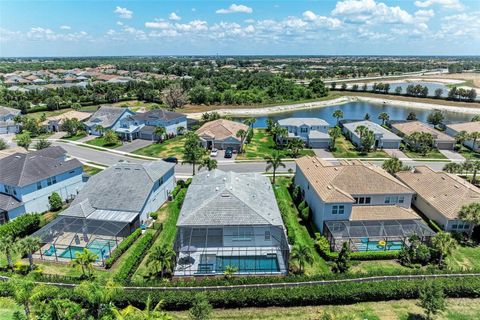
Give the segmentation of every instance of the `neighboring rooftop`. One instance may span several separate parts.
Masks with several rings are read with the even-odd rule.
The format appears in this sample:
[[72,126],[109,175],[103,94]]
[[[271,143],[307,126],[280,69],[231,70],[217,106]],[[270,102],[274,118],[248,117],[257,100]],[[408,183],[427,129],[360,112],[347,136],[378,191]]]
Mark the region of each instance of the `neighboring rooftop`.
[[309,126],[329,126],[329,123],[322,119],[318,118],[287,118],[279,120],[278,119],[278,124],[282,126],[296,126],[296,127],[304,125]]
[[329,162],[316,157],[307,156],[296,160],[297,169],[303,173],[322,200],[329,203],[342,202],[355,202],[352,195],[385,194],[413,194],[412,190],[379,167],[369,163],[362,162],[358,160],[346,161],[341,161],[339,165],[335,165]]
[[174,119],[181,118],[185,117],[185,115],[180,113],[169,111],[162,109],[155,109],[142,113],[138,113],[131,117],[134,118],[132,119],[143,121],[155,121],[160,120],[169,121]]
[[351,132],[359,138],[359,134],[355,131],[358,126],[364,126],[368,128],[370,130],[374,132],[374,134],[381,134],[383,139],[390,140],[401,140],[401,138],[395,134],[388,130],[378,124],[368,120],[363,120],[361,121],[347,122],[342,125],[349,130]]
[[18,207],[22,205],[22,202],[18,201],[17,199],[10,195],[0,193],[0,212],[4,211],[7,212]]
[[415,132],[423,132],[432,134],[436,140],[447,141],[454,141],[455,139],[449,136],[444,133],[437,130],[420,121],[407,121],[405,122],[392,123],[392,127],[396,129],[406,135],[410,135]]
[[127,110],[126,108],[106,106],[101,106],[91,117],[86,123],[87,126],[101,125],[106,128],[110,127],[115,124],[115,123],[120,117]]
[[266,225],[283,226],[281,215],[269,179],[261,174],[255,173],[242,174],[217,170],[203,172],[195,176],[188,189],[177,224],[177,226],[214,226],[249,225]]
[[28,153],[15,153],[0,160],[0,182],[12,186],[22,187],[36,182],[82,166],[79,160],[75,159],[64,161],[63,158],[67,153],[61,146],[55,146]]
[[20,115],[21,111],[18,109],[16,109],[8,107],[0,106],[0,116],[5,116],[11,114],[16,115]]
[[479,132],[480,132],[480,121],[472,121],[470,122],[458,123],[446,125],[448,127],[458,132],[465,131],[468,133]]
[[421,197],[440,213],[449,219],[454,219],[458,218],[458,213],[463,205],[469,204],[475,202],[480,202],[480,189],[479,189],[458,176],[444,172],[436,172],[426,166],[419,166],[413,171],[406,171],[397,173],[397,177],[415,191]]
[[49,123],[49,121],[63,121],[69,119],[78,119],[76,120],[82,121],[89,118],[89,117],[93,115],[91,113],[83,112],[73,110],[54,116],[47,117],[47,119],[41,123],[45,125]]
[[247,125],[237,122],[224,119],[220,119],[208,122],[203,125],[196,131],[197,135],[202,136],[207,136],[213,138],[217,140],[222,140],[229,137],[232,137],[238,140],[240,139],[236,137],[237,132],[242,129],[246,131],[250,128]]
[[392,206],[390,205],[386,206],[378,205],[373,206],[353,206],[352,208],[351,215],[349,220],[353,221],[358,220],[365,221],[374,220],[372,221],[391,220],[410,220],[421,219],[413,210],[397,206]]

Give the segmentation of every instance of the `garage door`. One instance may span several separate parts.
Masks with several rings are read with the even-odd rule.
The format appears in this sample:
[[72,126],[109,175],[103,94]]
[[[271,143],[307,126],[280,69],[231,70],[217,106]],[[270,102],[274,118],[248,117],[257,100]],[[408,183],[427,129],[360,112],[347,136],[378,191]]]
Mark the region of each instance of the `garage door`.
[[139,136],[139,138],[145,140],[152,140],[152,134],[146,133],[141,133],[140,131]]
[[7,127],[0,127],[0,134],[6,134],[7,132]]
[[330,144],[330,141],[310,141],[309,143],[310,147],[315,148],[328,148]]
[[454,145],[453,143],[447,142],[438,142],[437,144],[437,148],[440,149],[445,150],[449,150],[453,149]]
[[400,145],[400,143],[398,142],[392,142],[384,141],[383,144],[383,148],[386,149],[398,149]]

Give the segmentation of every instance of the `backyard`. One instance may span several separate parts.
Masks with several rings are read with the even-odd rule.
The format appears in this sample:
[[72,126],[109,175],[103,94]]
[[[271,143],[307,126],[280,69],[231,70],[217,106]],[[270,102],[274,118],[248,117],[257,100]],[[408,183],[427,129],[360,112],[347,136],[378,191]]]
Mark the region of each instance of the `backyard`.
[[134,151],[133,153],[141,155],[161,158],[174,157],[181,159],[183,155],[183,149],[186,137],[183,135],[181,136],[177,136],[171,139],[166,140],[160,143],[154,143],[150,145],[140,149]]
[[341,135],[340,137],[336,139],[335,144],[335,150],[331,153],[337,158],[387,158],[391,157],[388,154],[381,150],[372,151],[367,153],[362,151],[357,150],[356,148],[345,136]]
[[[236,159],[239,160],[263,160],[267,156],[271,156],[274,151],[279,151],[282,158],[292,158],[290,150],[286,149],[276,149],[275,144],[272,137],[267,133],[265,129],[254,129],[254,133],[252,139],[250,143],[244,146],[244,152],[238,155]],[[310,149],[302,149],[300,153],[299,157],[308,155],[311,156],[315,155],[314,151]]]

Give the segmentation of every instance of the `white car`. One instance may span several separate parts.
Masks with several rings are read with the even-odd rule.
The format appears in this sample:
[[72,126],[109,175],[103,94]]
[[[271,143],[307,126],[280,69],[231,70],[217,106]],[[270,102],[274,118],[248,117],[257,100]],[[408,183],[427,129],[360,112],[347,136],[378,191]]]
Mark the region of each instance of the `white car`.
[[216,149],[212,149],[210,155],[212,157],[216,157],[218,154],[218,150]]

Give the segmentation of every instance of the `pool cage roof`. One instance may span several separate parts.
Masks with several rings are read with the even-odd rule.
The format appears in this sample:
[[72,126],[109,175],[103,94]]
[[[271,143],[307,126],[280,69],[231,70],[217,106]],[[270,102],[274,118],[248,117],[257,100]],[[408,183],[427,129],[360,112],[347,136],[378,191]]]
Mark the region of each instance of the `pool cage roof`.
[[421,237],[430,237],[436,234],[423,222],[422,220],[397,220],[375,221],[329,221],[325,222],[326,230],[332,235],[334,239],[374,238],[391,238],[404,239],[414,235]]
[[84,238],[90,239],[94,237],[105,238],[112,238],[123,237],[125,234],[125,230],[129,227],[129,222],[119,222],[99,220],[95,220],[61,215],[33,234],[32,236],[40,238],[41,243],[47,243],[69,245],[72,243],[77,236]]

